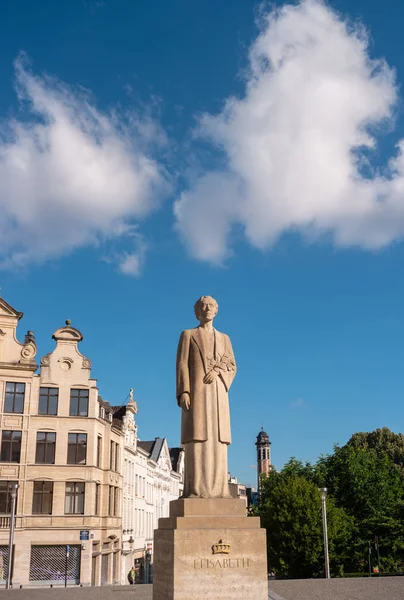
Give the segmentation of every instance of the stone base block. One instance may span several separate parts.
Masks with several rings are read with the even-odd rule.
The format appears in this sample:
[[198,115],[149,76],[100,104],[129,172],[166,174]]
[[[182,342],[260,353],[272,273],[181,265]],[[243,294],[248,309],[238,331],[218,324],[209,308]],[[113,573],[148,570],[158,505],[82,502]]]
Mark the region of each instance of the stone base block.
[[181,498],[170,503],[170,517],[211,516],[227,516],[225,517],[239,516],[246,517],[246,505],[244,500],[236,499],[226,499],[220,498],[216,499],[186,498]]
[[153,600],[244,600],[249,597],[258,600],[268,600],[268,589],[266,551],[266,531],[260,528],[259,518],[245,516],[245,505],[243,501],[222,499],[215,500],[189,499],[182,499],[170,503],[170,517],[159,521],[159,529],[155,531],[154,542],[154,559]]

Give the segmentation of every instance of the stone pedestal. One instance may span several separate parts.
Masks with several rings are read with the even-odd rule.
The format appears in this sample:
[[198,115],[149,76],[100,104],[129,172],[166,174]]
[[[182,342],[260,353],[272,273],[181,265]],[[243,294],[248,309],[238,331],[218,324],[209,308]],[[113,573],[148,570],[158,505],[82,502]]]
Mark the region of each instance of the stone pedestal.
[[186,498],[170,502],[170,518],[159,519],[159,527],[154,536],[154,559],[153,600],[244,600],[249,597],[258,600],[268,600],[267,564],[266,555],[266,531],[260,528],[259,518],[246,516],[245,501],[236,499],[212,499]]

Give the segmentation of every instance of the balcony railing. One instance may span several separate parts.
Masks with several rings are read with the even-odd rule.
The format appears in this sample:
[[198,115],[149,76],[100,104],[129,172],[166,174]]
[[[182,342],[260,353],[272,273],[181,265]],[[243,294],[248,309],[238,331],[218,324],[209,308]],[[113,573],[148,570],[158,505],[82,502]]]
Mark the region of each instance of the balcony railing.
[[10,528],[10,524],[11,518],[10,516],[0,516],[0,529],[8,529]]

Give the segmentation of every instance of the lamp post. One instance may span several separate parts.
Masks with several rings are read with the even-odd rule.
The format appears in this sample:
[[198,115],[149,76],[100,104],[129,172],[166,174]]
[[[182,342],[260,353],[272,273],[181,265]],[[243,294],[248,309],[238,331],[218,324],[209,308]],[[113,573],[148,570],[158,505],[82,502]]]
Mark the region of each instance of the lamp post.
[[13,556],[14,534],[15,519],[16,505],[17,492],[18,488],[18,483],[11,483],[11,511],[10,526],[9,545],[8,564],[6,584],[6,589],[9,589],[11,584],[12,570]]
[[144,583],[151,583],[150,580],[150,571],[151,565],[150,567],[151,559],[151,551],[147,542],[146,541],[145,548],[145,579]]
[[324,539],[324,550],[325,572],[325,578],[330,578],[329,556],[328,549],[328,540],[327,523],[326,504],[326,500],[327,488],[320,488],[322,504],[323,533]]

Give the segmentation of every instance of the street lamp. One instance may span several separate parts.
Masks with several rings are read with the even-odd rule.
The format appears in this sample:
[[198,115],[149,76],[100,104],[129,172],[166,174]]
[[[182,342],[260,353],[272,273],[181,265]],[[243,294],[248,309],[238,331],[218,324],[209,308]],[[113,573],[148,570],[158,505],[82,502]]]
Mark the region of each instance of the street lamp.
[[14,534],[15,519],[16,505],[17,491],[19,486],[18,483],[12,483],[10,495],[11,495],[11,513],[10,526],[9,545],[8,564],[6,584],[6,589],[9,589],[11,584],[12,570],[13,556]]
[[150,580],[150,571],[151,553],[148,545],[146,541],[144,551],[144,560],[145,568],[144,579],[144,583],[150,583],[149,578]]
[[330,578],[329,556],[328,549],[328,540],[327,523],[326,502],[327,488],[323,487],[325,488],[320,488],[322,504],[323,533],[324,539],[324,550],[325,572],[325,578]]

